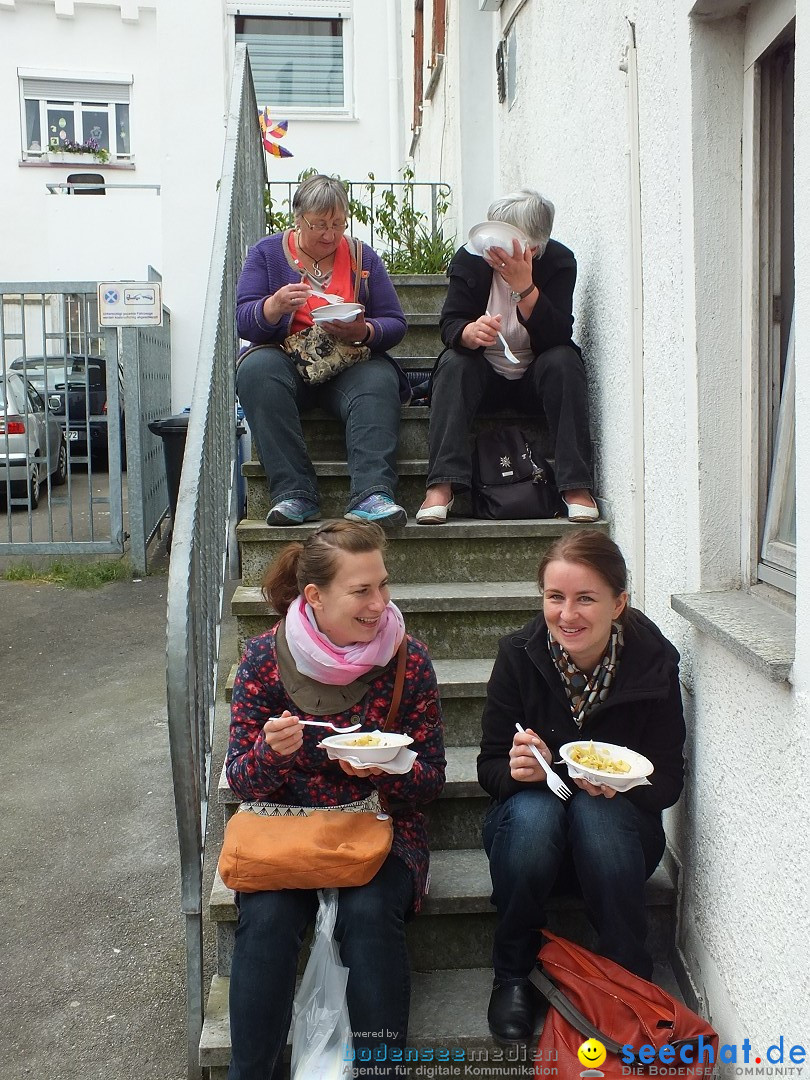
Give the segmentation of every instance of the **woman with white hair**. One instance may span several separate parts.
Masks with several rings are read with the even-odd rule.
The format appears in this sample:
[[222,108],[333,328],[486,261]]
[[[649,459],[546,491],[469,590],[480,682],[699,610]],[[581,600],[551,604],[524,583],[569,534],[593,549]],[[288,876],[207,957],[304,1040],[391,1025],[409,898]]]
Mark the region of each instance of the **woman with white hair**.
[[[496,200],[489,208],[486,218],[515,226],[529,239],[525,251],[516,239],[511,250],[491,246],[483,259],[463,247],[457,251],[448,269],[449,287],[440,318],[441,334],[445,346],[432,375],[427,494],[415,520],[424,525],[445,523],[455,492],[470,489],[472,468],[468,438],[472,421],[484,401],[488,411],[508,407],[530,415],[545,414],[553,442],[556,483],[568,508],[568,520],[579,522],[595,521],[600,514],[592,497],[592,456],[588,415],[586,377],[580,351],[571,339],[576,262],[572,251],[550,237],[554,214],[553,204],[536,191],[526,188]],[[519,363],[507,360],[500,333]]]

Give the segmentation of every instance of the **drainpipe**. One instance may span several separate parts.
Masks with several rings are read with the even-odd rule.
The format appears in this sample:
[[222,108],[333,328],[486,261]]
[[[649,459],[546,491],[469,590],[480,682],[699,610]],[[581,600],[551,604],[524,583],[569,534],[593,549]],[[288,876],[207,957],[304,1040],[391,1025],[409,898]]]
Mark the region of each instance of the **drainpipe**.
[[402,29],[400,0],[390,0],[388,7],[388,31],[387,40],[389,83],[389,144],[390,166],[389,173],[392,180],[397,177],[399,168],[403,161],[402,126],[402,82],[401,41]]
[[631,340],[630,344],[631,364],[632,458],[632,489],[634,497],[632,522],[634,554],[633,605],[643,610],[645,602],[646,550],[645,508],[644,395],[643,319],[643,276],[638,84],[637,56],[634,24],[628,20],[628,42],[620,69],[626,72],[628,141],[628,179],[630,223]]

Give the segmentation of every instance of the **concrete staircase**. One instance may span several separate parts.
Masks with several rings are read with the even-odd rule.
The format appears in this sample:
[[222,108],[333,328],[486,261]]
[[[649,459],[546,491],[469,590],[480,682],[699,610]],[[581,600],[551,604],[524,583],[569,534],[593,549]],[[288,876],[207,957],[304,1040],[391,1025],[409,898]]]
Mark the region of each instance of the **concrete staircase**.
[[[486,1026],[486,1009],[491,985],[490,956],[494,919],[487,862],[480,843],[480,826],[488,800],[477,783],[475,766],[482,708],[498,638],[520,626],[540,608],[534,579],[539,559],[551,540],[570,527],[564,520],[494,523],[454,517],[443,527],[408,526],[392,532],[386,562],[392,581],[392,598],[403,611],[409,631],[428,645],[435,664],[442,700],[448,750],[447,784],[441,797],[430,806],[431,886],[422,914],[409,925],[408,933],[414,976],[408,1046],[415,1048],[463,1048],[479,1075],[504,1076],[504,1067]],[[242,584],[234,593],[232,609],[237,618],[239,642],[264,631],[274,620],[257,587],[265,567],[280,547],[315,527],[271,528],[263,522],[269,506],[261,464],[252,460],[242,468],[248,485],[248,518],[237,527],[242,559]],[[200,1063],[209,1067],[212,1080],[225,1080],[230,1052],[227,997],[236,918],[233,896],[217,876],[208,908],[217,933],[217,972],[212,981],[200,1047]],[[445,287],[442,277],[401,278],[396,285],[409,321],[408,335],[396,351],[405,368],[430,368],[439,350],[438,315]],[[349,492],[342,432],[335,420],[312,413],[305,420],[306,438],[319,479],[324,516],[342,516]],[[401,479],[398,496],[412,517],[421,500],[427,471],[427,408],[403,408],[400,445]],[[670,875],[660,867],[647,886],[651,946],[659,965],[655,977],[672,992],[678,992],[666,962],[674,940],[675,888]],[[553,902],[549,921],[554,930],[588,944],[593,942],[580,899],[562,896]],[[218,798],[227,819],[238,803],[222,777]],[[462,1062],[456,1075],[466,1075]]]

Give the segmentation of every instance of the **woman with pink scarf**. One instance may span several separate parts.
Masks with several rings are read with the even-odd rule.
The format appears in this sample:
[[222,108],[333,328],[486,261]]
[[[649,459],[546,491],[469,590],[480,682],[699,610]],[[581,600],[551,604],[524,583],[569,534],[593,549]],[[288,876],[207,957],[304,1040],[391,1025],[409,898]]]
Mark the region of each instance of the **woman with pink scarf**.
[[[226,769],[229,785],[242,800],[262,800],[287,805],[332,806],[380,797],[394,818],[394,840],[386,862],[368,885],[340,890],[336,930],[342,963],[349,968],[347,999],[354,1039],[356,1075],[363,1076],[362,1059],[373,1059],[374,1077],[396,1075],[390,1052],[379,1052],[405,1046],[410,1000],[410,968],[405,937],[405,920],[420,909],[425,892],[429,857],[425,819],[420,807],[440,795],[445,779],[443,728],[436,677],[425,646],[406,633],[401,613],[390,600],[384,559],[385,535],[379,527],[342,520],[323,524],[303,542],[287,545],[268,569],[262,586],[265,597],[283,617],[270,631],[248,642],[235,681]],[[230,979],[231,1062],[228,1080],[267,1080],[281,1074],[283,1049],[289,1029],[299,948],[318,907],[315,890],[238,893],[239,918]],[[411,736],[417,756],[408,772],[394,773],[330,760],[319,744],[325,729],[302,725],[300,720],[328,720],[339,726],[361,724],[357,734],[382,727],[391,705],[399,647],[406,641],[405,679],[395,729]]]

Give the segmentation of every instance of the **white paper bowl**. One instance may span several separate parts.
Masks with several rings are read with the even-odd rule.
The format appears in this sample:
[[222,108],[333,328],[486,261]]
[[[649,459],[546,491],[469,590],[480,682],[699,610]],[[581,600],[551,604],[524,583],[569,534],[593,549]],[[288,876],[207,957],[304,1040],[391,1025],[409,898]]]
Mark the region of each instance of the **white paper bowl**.
[[518,240],[523,251],[529,244],[528,239],[522,231],[505,222],[497,221],[487,221],[473,226],[469,231],[466,251],[484,257],[492,246],[499,247],[511,253],[513,249],[513,240]]
[[333,321],[354,321],[357,317],[364,309],[362,305],[355,303],[340,303],[323,305],[313,309],[311,313],[314,322]]
[[[374,730],[365,732],[357,731],[349,734],[335,735],[322,740],[320,745],[328,747],[340,757],[353,757],[368,763],[380,763],[392,760],[402,748],[413,742],[411,737],[403,734]],[[352,745],[362,736],[372,736],[381,740],[379,744],[372,746]]]
[[593,745],[599,750],[609,753],[613,758],[625,760],[630,766],[630,772],[619,774],[588,768],[572,760],[570,755],[573,747],[589,747],[592,740],[580,740],[564,744],[560,749],[560,756],[568,767],[569,776],[575,778],[583,778],[595,784],[604,784],[620,792],[634,786],[654,772],[654,766],[646,757],[626,747],[594,740]]

